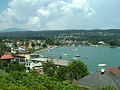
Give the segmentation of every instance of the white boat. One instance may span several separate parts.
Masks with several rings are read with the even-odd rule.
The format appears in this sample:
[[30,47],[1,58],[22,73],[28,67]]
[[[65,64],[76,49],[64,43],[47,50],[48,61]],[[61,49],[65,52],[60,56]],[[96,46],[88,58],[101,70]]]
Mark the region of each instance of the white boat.
[[64,56],[68,56],[68,54],[64,54]]
[[98,64],[98,67],[106,67],[108,65],[106,64]]
[[74,57],[71,59],[75,60],[78,59]]
[[80,55],[78,54],[74,57],[80,57]]
[[83,57],[84,59],[88,59],[88,57]]

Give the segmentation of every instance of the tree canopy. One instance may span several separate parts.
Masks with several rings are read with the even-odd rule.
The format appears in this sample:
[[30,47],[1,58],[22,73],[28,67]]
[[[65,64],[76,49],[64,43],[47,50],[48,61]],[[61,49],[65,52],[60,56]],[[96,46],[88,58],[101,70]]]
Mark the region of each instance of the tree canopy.
[[73,79],[77,80],[87,75],[88,75],[88,71],[87,67],[83,62],[79,61],[74,61],[66,67],[65,66],[61,66],[57,67],[53,62],[48,62],[43,65],[44,73],[49,76],[53,76],[57,78],[57,79],[62,81],[63,80],[75,80]]
[[20,72],[17,71],[15,72],[0,74],[0,89],[3,90],[82,90],[84,89],[77,86],[66,84],[62,82],[58,81],[57,81],[54,79],[50,77],[44,75],[40,75],[35,73],[30,72],[32,73]]

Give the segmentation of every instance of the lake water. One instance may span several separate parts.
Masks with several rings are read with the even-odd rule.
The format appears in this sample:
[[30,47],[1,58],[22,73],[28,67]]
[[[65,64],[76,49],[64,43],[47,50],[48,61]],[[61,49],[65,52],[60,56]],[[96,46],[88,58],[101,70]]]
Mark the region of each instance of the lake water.
[[[68,47],[64,47],[56,48],[45,54],[44,55],[44,56],[49,57],[49,56],[53,58],[58,58],[62,57],[62,59],[69,60],[74,60],[74,59],[83,61],[86,65],[87,63],[88,68],[90,72],[94,72],[100,70],[100,68],[96,65],[101,64],[107,64],[107,67],[105,68],[111,67],[115,67],[120,66],[120,48],[103,47],[99,47],[89,46],[88,47],[82,46],[66,46]],[[75,57],[76,55],[80,55],[80,57]]]

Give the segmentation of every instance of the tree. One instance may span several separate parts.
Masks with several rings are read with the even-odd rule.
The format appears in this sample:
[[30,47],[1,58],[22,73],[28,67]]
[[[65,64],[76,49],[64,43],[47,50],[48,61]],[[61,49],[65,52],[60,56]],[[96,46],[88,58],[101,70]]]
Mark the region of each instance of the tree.
[[14,41],[13,44],[14,47],[17,47],[18,46],[16,41]]
[[49,61],[50,62],[45,63],[43,66],[44,73],[49,76],[54,76],[55,74],[56,68],[57,68],[55,64],[54,63]]
[[0,56],[1,56],[7,52],[10,52],[10,48],[6,46],[4,42],[0,42]]
[[45,74],[49,76],[53,76],[59,80],[61,81],[66,80],[73,80],[73,79],[77,80],[87,75],[88,75],[88,71],[87,67],[83,62],[79,61],[74,61],[66,67],[62,66],[58,67],[52,62],[48,62],[43,65],[43,69]]
[[28,47],[29,46],[29,42],[27,41],[25,41],[25,46]]
[[50,77],[43,75],[38,75],[40,74],[33,75],[33,73],[29,73],[23,72],[15,71],[13,72],[0,74],[0,90],[83,90],[83,88],[80,88],[80,87],[67,84],[66,84],[62,82],[57,81],[51,77]]
[[120,45],[118,41],[114,40],[110,40],[112,41],[109,41],[110,46],[119,46]]
[[32,47],[35,47],[35,43],[33,41],[31,44]]
[[105,87],[96,89],[99,90],[118,90],[112,86],[107,86]]
[[47,47],[47,44],[43,44],[42,47],[45,48]]
[[55,43],[53,39],[47,39],[46,42],[48,45],[54,45]]
[[7,62],[1,62],[6,66],[1,67],[2,70],[2,68],[7,72],[20,71],[25,71],[25,65],[24,64],[20,64],[17,62],[9,63],[9,66]]
[[61,81],[67,80],[68,78],[68,68],[63,66],[59,66],[61,67],[58,67],[56,73],[57,71],[56,76],[56,78]]
[[7,66],[8,68],[8,63],[6,61],[0,60],[0,68],[1,70],[5,70],[6,68]]
[[74,79],[77,80],[87,75],[88,75],[88,71],[87,67],[83,62],[79,61],[73,61],[70,65],[69,63],[68,69],[69,79],[72,80]]

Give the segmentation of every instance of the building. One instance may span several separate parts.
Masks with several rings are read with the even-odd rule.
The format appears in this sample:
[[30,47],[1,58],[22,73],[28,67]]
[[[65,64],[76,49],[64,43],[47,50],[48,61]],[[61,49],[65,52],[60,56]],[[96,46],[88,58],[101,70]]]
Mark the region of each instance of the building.
[[120,67],[113,67],[106,69],[106,72],[111,72],[120,77]]
[[83,78],[79,80],[78,80],[77,84],[80,85],[87,87],[96,88],[101,88],[106,86],[110,86],[109,85],[114,87],[118,90],[120,90],[120,77],[119,73],[120,75],[120,71],[119,67],[117,68],[118,72],[116,72],[116,68],[110,68],[106,70],[105,69],[105,73],[103,69],[101,73],[100,71],[92,73],[87,76],[86,76]]
[[21,57],[25,58],[25,62],[26,61],[30,60],[30,53],[28,52],[19,52],[14,55],[17,57]]
[[99,43],[98,41],[98,44],[103,45],[105,45],[105,42],[104,41],[100,41]]
[[20,55],[17,56],[16,54],[15,59],[15,60],[19,62],[20,63],[22,63],[26,61],[24,56],[18,56]]
[[41,74],[43,74],[43,65],[42,67],[43,63],[45,63],[49,60],[46,58],[34,58],[29,61],[27,61],[25,67],[26,65],[26,70],[29,71],[30,69],[34,69],[35,70]]
[[27,48],[17,47],[13,48],[11,48],[11,53],[15,54],[16,53],[20,52],[24,52],[28,51]]
[[32,58],[31,60],[26,63],[27,70],[33,69],[37,71],[38,71],[38,72],[43,74],[43,64],[48,62],[49,61],[53,62],[53,63],[59,67],[60,66],[68,66],[69,64],[70,62],[71,64],[71,61],[58,59],[54,59],[44,58]]
[[1,56],[0,60],[5,60],[3,61],[12,62],[16,60],[13,58],[16,58],[12,55],[14,54],[8,53],[7,53],[5,54],[2,56]]

